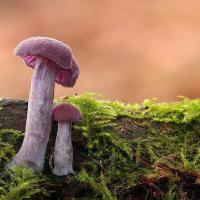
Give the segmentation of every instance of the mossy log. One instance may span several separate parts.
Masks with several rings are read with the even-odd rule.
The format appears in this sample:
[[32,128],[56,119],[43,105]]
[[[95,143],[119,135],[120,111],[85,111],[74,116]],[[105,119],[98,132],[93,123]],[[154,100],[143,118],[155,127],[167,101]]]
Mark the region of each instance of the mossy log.
[[[79,107],[83,114],[84,119],[82,123],[77,125],[73,125],[72,137],[74,152],[74,169],[77,175],[72,175],[65,177],[57,177],[51,174],[53,163],[53,158],[52,154],[54,146],[57,127],[57,123],[53,121],[52,129],[47,149],[45,167],[40,184],[45,188],[46,192],[39,194],[31,193],[31,199],[98,199],[111,200],[109,199],[141,200],[180,199],[178,200],[200,199],[200,109],[200,100],[193,100],[183,99],[182,101],[169,104],[160,104],[153,101],[146,101],[141,105],[136,104],[126,105],[120,102],[111,102],[95,100],[91,95],[82,95],[56,100],[55,103],[65,102],[69,102]],[[19,149],[23,140],[23,133],[25,129],[27,106],[27,102],[23,100],[0,99],[0,132],[0,148],[3,143],[2,149],[0,149],[0,165],[1,173],[5,178],[4,167],[6,163]],[[1,189],[0,191],[0,199],[7,200],[10,194],[9,187],[4,184],[6,192],[1,199]],[[22,133],[16,141],[13,140],[12,131],[14,135],[16,130]],[[5,147],[5,144],[13,142],[13,147]],[[8,153],[3,153],[4,148]],[[9,154],[9,148],[13,152]],[[0,179],[0,188],[1,188],[1,177]],[[2,181],[7,181],[3,177]],[[45,196],[48,191],[49,195]]]
[[[24,100],[5,99],[1,99],[0,102],[0,129],[10,129],[17,130],[23,132],[25,131],[26,118],[28,105],[28,102]],[[137,137],[148,134],[148,127],[144,125],[141,121],[128,119],[129,118],[122,118],[118,119],[118,125],[116,128],[116,133],[118,133],[120,137],[122,137],[128,139]],[[74,162],[73,162],[75,170],[79,170],[84,160],[83,153],[87,150],[83,147],[85,147],[85,143],[83,138],[78,138],[72,131],[72,138],[74,153]],[[53,152],[57,128],[57,122],[53,122],[52,125],[52,129],[49,140],[47,152]],[[20,143],[19,141],[19,145],[15,147],[16,150],[20,148],[22,141],[22,139]],[[49,171],[49,163],[46,163],[46,169],[44,169]],[[135,135],[131,134],[129,134],[135,131]],[[50,156],[51,160],[52,158],[52,154],[48,156]],[[49,161],[50,162],[53,160]]]

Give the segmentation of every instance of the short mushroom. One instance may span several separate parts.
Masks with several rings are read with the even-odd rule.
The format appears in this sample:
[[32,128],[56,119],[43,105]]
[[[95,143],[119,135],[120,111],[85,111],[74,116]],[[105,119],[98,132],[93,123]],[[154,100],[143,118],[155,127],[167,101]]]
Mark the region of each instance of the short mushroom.
[[54,150],[54,165],[53,174],[57,175],[58,176],[66,175],[72,173],[73,173],[73,150],[71,136],[71,123],[74,122],[79,122],[82,118],[82,116],[79,110],[74,106],[70,104],[61,104],[54,107],[52,117],[54,121],[58,121],[58,128],[55,145]]
[[43,170],[45,152],[50,133],[51,127],[53,103],[55,83],[56,82],[66,87],[73,87],[79,74],[79,67],[73,56],[70,48],[66,45],[60,41],[51,38],[43,37],[32,37],[25,40],[18,44],[14,52],[18,56],[22,57],[27,65],[33,68],[33,72],[31,85],[31,89],[29,94],[29,98],[27,116],[25,135],[22,146],[19,151],[13,159],[8,165],[8,167],[15,165],[24,164],[32,168],[39,170]]

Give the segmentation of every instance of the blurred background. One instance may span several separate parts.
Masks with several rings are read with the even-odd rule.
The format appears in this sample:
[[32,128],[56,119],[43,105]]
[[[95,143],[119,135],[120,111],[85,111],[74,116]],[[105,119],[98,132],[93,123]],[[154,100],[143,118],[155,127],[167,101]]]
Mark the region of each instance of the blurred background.
[[32,36],[46,36],[55,38],[63,41],[71,47],[75,56],[81,67],[80,76],[74,88],[66,88],[56,85],[55,95],[58,97],[77,93],[92,92],[104,95],[106,99],[117,100],[121,100],[127,102],[140,102],[147,98],[151,98],[155,97],[160,101],[168,101],[175,100],[178,95],[182,95],[192,98],[200,98],[200,1],[196,0],[191,1],[187,0],[170,0],[166,1],[154,0],[86,0],[82,1],[74,0],[36,0],[32,1],[28,0],[0,0],[0,97],[4,98],[8,97],[22,99],[27,99],[29,93],[32,70],[24,65],[21,59],[13,55],[13,50],[18,42]]

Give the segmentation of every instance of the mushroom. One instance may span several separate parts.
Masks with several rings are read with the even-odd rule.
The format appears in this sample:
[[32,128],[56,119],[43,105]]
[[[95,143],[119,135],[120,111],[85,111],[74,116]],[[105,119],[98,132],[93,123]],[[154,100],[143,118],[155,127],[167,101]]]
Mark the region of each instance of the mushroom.
[[72,168],[73,162],[73,150],[71,136],[71,123],[74,122],[79,122],[82,118],[82,116],[79,110],[74,106],[70,104],[61,104],[54,107],[52,117],[54,121],[58,121],[58,128],[55,145],[54,150],[54,165],[53,174],[57,175],[58,176],[66,175],[70,173],[73,173],[73,166]]
[[13,165],[25,164],[29,167],[39,170],[43,170],[45,152],[51,129],[53,103],[55,83],[56,82],[66,87],[73,87],[78,77],[79,73],[79,68],[78,64],[75,59],[70,48],[66,45],[60,41],[51,38],[43,37],[31,37],[19,43],[14,51],[15,55],[22,57],[24,61],[29,67],[33,68],[33,72],[31,85],[31,89],[29,95],[28,107],[26,125],[25,136],[21,147],[19,151],[13,159],[8,165],[9,167]]

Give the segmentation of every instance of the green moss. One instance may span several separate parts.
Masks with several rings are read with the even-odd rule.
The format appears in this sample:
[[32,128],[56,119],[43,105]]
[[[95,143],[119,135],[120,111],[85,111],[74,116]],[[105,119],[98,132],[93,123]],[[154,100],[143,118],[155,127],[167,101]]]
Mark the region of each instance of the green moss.
[[46,189],[41,187],[40,185],[45,181],[40,174],[33,171],[33,170],[17,166],[19,167],[14,167],[8,171],[6,175],[0,180],[0,200],[16,200],[31,199],[35,197],[39,198],[40,199],[46,199],[46,197],[50,195],[49,194]]
[[[138,112],[137,108],[135,114],[133,117],[135,118],[136,117],[145,119],[150,118],[151,120],[165,122],[184,123],[188,123],[194,120],[200,120],[200,99],[191,100],[187,98],[183,97],[180,97],[181,101],[169,103],[157,103],[155,99],[149,100],[145,100],[142,105],[139,112]],[[133,110],[135,110],[135,105],[133,105]]]
[[77,180],[84,183],[88,183],[91,188],[93,188],[94,192],[95,192],[94,195],[95,196],[101,195],[103,200],[108,200],[108,199],[112,200],[116,200],[116,197],[108,190],[107,185],[107,180],[102,173],[99,177],[98,183],[96,180],[96,177],[89,176],[87,172],[84,170],[82,170],[77,177]]
[[[48,190],[54,190],[48,198],[51,199],[105,199],[107,200],[131,198],[145,199],[181,199],[183,195],[193,195],[194,200],[198,194],[193,191],[193,193],[184,185],[185,181],[190,186],[199,189],[200,175],[200,99],[190,100],[186,98],[181,98],[179,102],[165,103],[159,103],[154,100],[146,100],[141,104],[132,104],[126,105],[117,101],[114,102],[102,100],[97,96],[88,93],[80,96],[72,96],[65,98],[55,100],[56,104],[63,102],[69,102],[79,107],[83,115],[83,121],[73,126],[74,136],[75,142],[83,141],[85,151],[80,152],[85,159],[81,167],[80,171],[76,171],[76,175],[65,178],[58,179],[50,174],[47,174],[48,180],[38,176],[38,180],[43,180],[43,183],[38,182],[37,184],[44,184]],[[11,130],[2,130],[0,133],[0,144],[3,150],[0,151],[1,167],[13,156],[19,147],[18,143],[23,137],[22,133]],[[7,187],[4,183],[3,190]]]
[[21,141],[23,137],[23,133],[20,132],[20,131],[8,129],[3,129],[1,130],[0,131],[0,170],[2,171],[5,166],[5,164],[9,161],[19,148],[20,142]]

